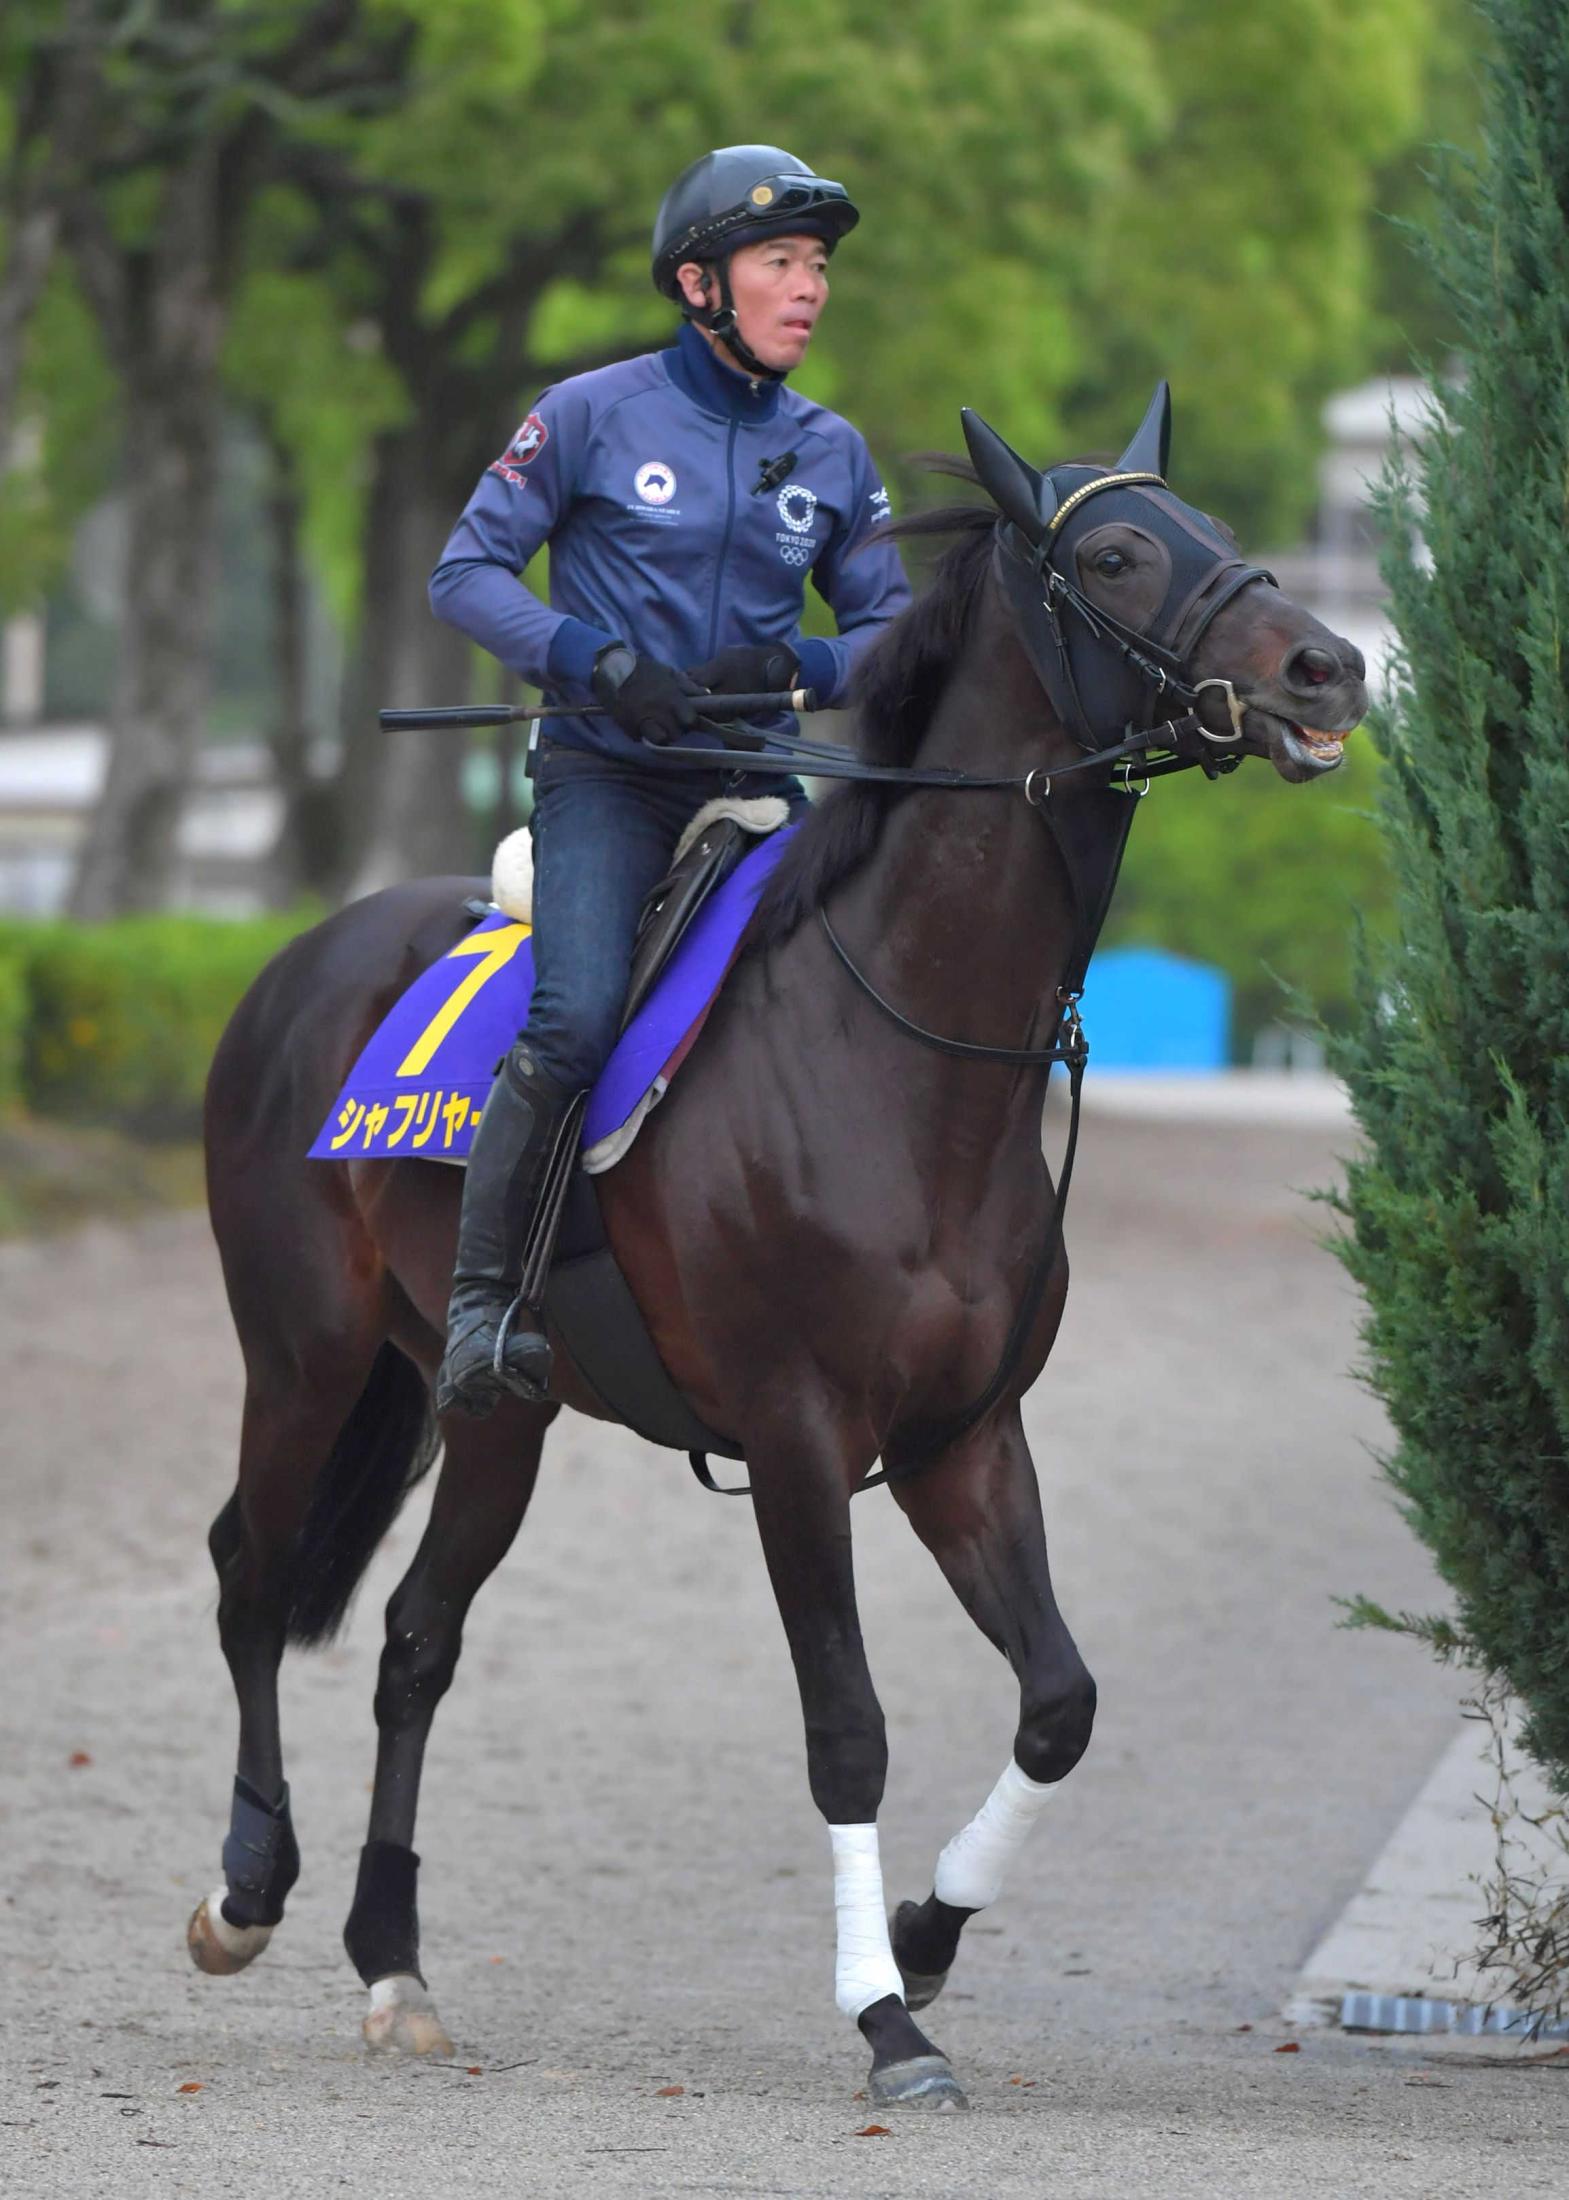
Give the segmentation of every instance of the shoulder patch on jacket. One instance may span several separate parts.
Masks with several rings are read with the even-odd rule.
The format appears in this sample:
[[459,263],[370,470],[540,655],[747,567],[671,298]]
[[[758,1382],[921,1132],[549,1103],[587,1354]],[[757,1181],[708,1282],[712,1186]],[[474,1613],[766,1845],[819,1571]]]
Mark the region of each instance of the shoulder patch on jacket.
[[537,411],[530,414],[515,433],[506,450],[487,470],[497,474],[515,486],[523,486],[521,469],[531,463],[549,440],[549,430]]

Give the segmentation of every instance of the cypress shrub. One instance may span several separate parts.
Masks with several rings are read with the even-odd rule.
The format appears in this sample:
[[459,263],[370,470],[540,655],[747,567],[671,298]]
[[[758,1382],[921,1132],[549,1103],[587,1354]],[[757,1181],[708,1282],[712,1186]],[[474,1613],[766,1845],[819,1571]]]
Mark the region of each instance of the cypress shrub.
[[1453,1618],[1405,1621],[1444,1653],[1462,1655],[1521,1700],[1526,1746],[1569,1787],[1569,124],[1569,41],[1561,0],[1482,0],[1495,39],[1481,157],[1446,177],[1431,255],[1463,327],[1462,376],[1435,382],[1431,430],[1418,455],[1393,463],[1380,495],[1402,662],[1392,699],[1372,728],[1386,761],[1378,799],[1398,910],[1398,945],[1366,949],[1355,1028],[1333,1048],[1367,1141],[1348,1173],[1342,1257],[1365,1293],[1367,1369],[1397,1434],[1385,1471],[1457,1600]]

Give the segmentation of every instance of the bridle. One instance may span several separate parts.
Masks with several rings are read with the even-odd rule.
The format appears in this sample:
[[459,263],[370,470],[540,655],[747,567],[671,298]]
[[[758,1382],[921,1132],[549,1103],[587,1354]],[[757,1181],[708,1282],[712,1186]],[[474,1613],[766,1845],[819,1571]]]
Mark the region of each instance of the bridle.
[[[1107,471],[1071,492],[1031,542],[1015,521],[1000,520],[992,566],[1014,612],[1019,638],[1063,726],[1088,757],[1103,759],[1127,743],[1168,750],[1167,771],[1197,765],[1213,778],[1233,764],[1223,752],[1241,747],[1245,706],[1228,678],[1190,676],[1190,662],[1214,619],[1244,587],[1261,580],[1276,586],[1274,574],[1235,555],[1212,557],[1168,619],[1169,639],[1133,627],[1091,597],[1055,561],[1066,523],[1103,491],[1137,489],[1147,492],[1141,501],[1161,510],[1150,490],[1169,491],[1158,473]],[[1084,655],[1074,647],[1078,635],[1103,654],[1093,667],[1104,690],[1107,665],[1133,676],[1147,689],[1147,714],[1141,727],[1127,719],[1123,742],[1109,743],[1099,721],[1108,716],[1104,695],[1086,697]],[[1202,696],[1218,689],[1225,703],[1227,726],[1217,731],[1202,718]],[[1179,511],[1171,517],[1191,533]],[[1224,552],[1218,533],[1210,539]]]

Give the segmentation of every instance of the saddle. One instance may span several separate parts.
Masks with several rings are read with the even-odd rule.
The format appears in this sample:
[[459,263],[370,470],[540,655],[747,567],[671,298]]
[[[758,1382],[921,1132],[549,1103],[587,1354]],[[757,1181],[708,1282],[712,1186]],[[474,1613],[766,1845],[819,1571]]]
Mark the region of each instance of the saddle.
[[652,891],[643,907],[621,1028],[625,1031],[646,999],[698,910],[738,865],[754,837],[769,834],[787,821],[788,807],[781,797],[745,799],[722,797],[700,809],[683,834],[666,875]]

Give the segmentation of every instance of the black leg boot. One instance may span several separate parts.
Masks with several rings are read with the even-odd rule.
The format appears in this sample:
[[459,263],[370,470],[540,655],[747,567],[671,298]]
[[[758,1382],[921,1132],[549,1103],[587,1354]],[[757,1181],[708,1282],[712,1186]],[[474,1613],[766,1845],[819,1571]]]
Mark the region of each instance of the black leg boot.
[[575,1147],[578,1095],[566,1092],[542,1071],[524,1042],[517,1043],[506,1058],[482,1114],[467,1166],[448,1324],[447,1350],[436,1383],[437,1412],[457,1408],[479,1417],[491,1411],[504,1391],[536,1401],[546,1395],[552,1356],[535,1307],[518,1303],[525,1262],[542,1287],[550,1247],[539,1244],[542,1207],[560,1204],[548,1197]]

